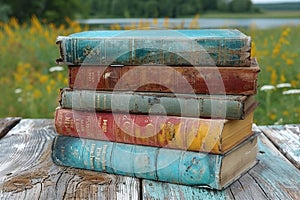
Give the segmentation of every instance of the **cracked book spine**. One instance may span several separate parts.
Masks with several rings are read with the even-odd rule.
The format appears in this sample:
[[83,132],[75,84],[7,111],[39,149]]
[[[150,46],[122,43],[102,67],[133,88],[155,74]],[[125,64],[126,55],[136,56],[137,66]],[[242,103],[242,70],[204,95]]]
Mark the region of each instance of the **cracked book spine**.
[[175,116],[192,117],[216,118],[237,119],[243,119],[250,109],[257,104],[254,94],[250,96],[238,95],[221,95],[181,94],[146,92],[129,92],[81,90],[72,90],[68,88],[63,88],[60,93],[60,106],[63,108],[104,112],[116,112],[142,114],[150,114],[161,115],[163,114]]
[[[225,155],[207,154],[203,153],[170,149],[143,146],[118,143],[114,142],[85,139],[79,139],[74,137],[60,136],[56,136],[53,142],[52,149],[52,159],[55,164],[60,165],[114,174],[141,178],[166,182],[180,184],[202,187],[207,187],[220,190],[232,183],[256,163],[257,141],[257,137],[251,138],[232,151]],[[241,159],[233,159],[238,156]]]
[[106,67],[90,66],[69,66],[69,88],[74,89],[104,90],[111,91],[130,91],[153,92],[191,93],[202,94],[230,94],[249,95],[257,93],[257,80],[260,69],[256,59],[252,59],[252,63],[251,67],[188,67],[178,67],[150,66],[146,67],[142,66],[124,66],[114,67],[110,66]]

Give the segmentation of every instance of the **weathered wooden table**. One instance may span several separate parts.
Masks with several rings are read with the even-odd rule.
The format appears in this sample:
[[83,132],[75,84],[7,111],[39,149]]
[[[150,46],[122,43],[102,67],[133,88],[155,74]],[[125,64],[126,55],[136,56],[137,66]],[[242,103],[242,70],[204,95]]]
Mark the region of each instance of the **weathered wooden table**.
[[117,199],[235,199],[273,199],[287,200],[290,199],[299,200],[300,198],[300,125],[266,126],[253,127],[261,132],[259,139],[259,153],[258,155],[259,163],[247,173],[223,191],[216,191],[185,186],[158,182],[108,174],[57,166],[52,163],[51,156],[51,146],[52,140],[56,133],[54,129],[53,120],[47,119],[30,119],[6,118],[0,120],[0,199]]

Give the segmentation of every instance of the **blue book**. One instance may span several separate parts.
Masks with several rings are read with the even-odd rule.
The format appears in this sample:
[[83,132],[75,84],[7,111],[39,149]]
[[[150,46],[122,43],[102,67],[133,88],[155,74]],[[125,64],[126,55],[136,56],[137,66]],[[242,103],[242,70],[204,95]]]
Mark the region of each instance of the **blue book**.
[[201,30],[147,30],[89,31],[81,32],[65,36],[59,36],[56,41],[60,48],[60,57],[56,62],[71,65],[147,65],[206,66],[250,66],[251,38],[238,30],[234,29],[203,29]]
[[237,179],[255,165],[257,152],[257,135],[250,137],[238,146],[225,154],[210,154],[197,152],[137,145],[125,144],[107,141],[93,140],[59,135],[55,137],[52,148],[52,158],[54,163],[58,165],[97,171],[113,174],[129,176],[158,181],[202,187],[206,187],[219,190],[226,187]]

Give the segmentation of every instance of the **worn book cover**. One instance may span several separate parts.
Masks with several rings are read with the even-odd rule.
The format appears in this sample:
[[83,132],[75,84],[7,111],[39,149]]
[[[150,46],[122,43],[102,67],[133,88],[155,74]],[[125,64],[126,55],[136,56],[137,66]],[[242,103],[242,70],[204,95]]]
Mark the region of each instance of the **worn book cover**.
[[159,115],[124,114],[118,113],[96,112],[57,108],[55,116],[55,126],[58,134],[100,140],[112,141],[117,142],[169,148],[214,153],[218,154],[225,153],[240,143],[252,134],[253,111],[248,114],[243,120],[209,119]]
[[128,176],[179,184],[201,187],[207,187],[220,190],[226,187],[245,173],[256,164],[257,148],[257,136],[254,135],[226,154],[220,155],[178,150],[145,146],[125,144],[107,141],[92,140],[66,136],[56,136],[53,143],[52,150],[52,159],[55,164],[72,167]]
[[133,92],[111,91],[79,90],[74,90],[67,88],[63,88],[60,93],[60,106],[63,108],[94,111],[109,112],[116,112],[127,113],[144,114],[167,115],[190,117],[238,119],[244,119],[246,114],[257,104],[257,102],[254,95],[249,96],[241,95],[216,95],[194,94],[178,94],[168,93],[146,92]]
[[132,30],[88,31],[72,34],[68,36],[60,36],[56,39],[60,49],[60,57],[56,62],[71,65],[103,65],[105,66],[114,64],[123,65],[141,65],[148,64],[155,65],[208,66],[250,66],[251,38],[238,30],[234,29],[202,29],[200,30]]
[[249,95],[256,94],[257,90],[257,80],[260,69],[256,59],[252,58],[251,67],[195,67],[191,66],[182,67],[150,66],[146,67],[142,66],[122,66],[114,67],[110,66],[106,67],[92,66],[69,66],[69,87],[72,89],[91,89],[89,90],[127,91],[160,92],[185,93],[218,94]]

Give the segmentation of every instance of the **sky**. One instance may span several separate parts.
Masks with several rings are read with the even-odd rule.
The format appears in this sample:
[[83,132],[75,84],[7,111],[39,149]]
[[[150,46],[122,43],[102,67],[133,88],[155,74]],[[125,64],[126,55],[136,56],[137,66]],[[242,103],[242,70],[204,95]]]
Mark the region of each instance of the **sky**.
[[300,0],[252,0],[252,3],[271,3],[286,2],[300,2]]

